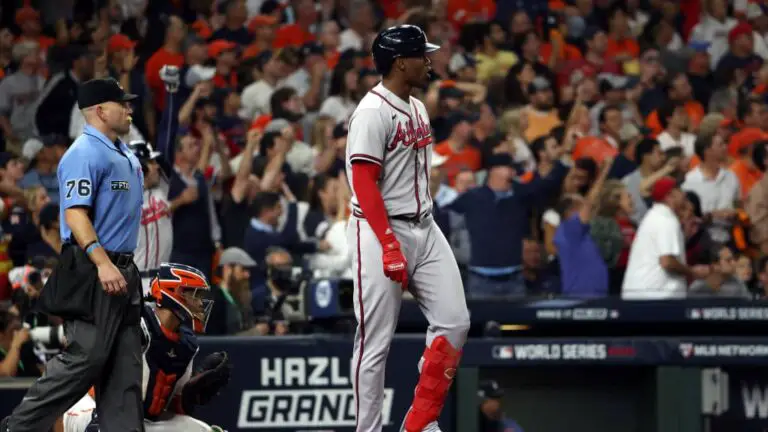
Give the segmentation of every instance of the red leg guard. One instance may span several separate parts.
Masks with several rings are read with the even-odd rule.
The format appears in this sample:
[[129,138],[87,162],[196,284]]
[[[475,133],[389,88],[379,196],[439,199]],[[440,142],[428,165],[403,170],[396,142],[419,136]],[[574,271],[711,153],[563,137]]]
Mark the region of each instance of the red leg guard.
[[420,432],[430,423],[437,420],[443,407],[446,396],[455,376],[461,352],[455,349],[445,337],[441,336],[434,339],[433,343],[425,349],[423,356],[424,361],[422,365],[419,381],[416,387],[414,399],[405,421],[405,431],[410,432]]

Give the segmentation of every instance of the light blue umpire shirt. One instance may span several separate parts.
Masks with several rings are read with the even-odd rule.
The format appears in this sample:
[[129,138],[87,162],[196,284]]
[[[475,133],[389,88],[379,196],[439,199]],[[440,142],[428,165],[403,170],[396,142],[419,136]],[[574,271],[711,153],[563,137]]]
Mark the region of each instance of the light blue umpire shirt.
[[109,251],[121,253],[131,253],[136,249],[143,201],[143,175],[139,161],[126,145],[119,140],[115,143],[90,125],[86,125],[82,134],[74,142],[62,157],[57,170],[60,200],[60,232],[62,240],[77,244],[65,220],[64,213],[67,208],[82,206],[90,208],[93,225],[99,241],[103,248]]

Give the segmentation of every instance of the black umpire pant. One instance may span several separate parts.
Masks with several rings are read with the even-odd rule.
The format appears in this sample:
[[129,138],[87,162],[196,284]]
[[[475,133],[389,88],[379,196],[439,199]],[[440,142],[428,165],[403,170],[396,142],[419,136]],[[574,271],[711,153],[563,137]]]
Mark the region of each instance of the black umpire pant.
[[[38,432],[50,430],[56,421],[65,411],[86,394],[91,386],[95,386],[95,399],[102,432],[124,432],[143,431],[142,374],[142,355],[140,321],[142,287],[138,271],[131,259],[113,259],[127,281],[127,295],[108,295],[93,274],[89,275],[91,283],[78,289],[93,289],[92,314],[87,320],[65,319],[66,348],[47,363],[44,375],[35,382],[11,416],[8,424],[10,432]],[[58,277],[69,276],[80,279],[75,272],[97,272],[96,268],[82,250],[74,245],[63,249],[61,260],[72,263],[69,274],[64,270]]]

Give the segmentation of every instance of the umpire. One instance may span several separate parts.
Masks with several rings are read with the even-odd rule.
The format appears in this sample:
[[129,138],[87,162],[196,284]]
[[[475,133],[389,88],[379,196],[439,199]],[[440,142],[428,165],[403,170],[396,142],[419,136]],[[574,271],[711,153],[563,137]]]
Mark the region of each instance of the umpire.
[[141,386],[142,373],[140,323],[141,289],[139,274],[133,262],[132,252],[136,249],[143,196],[143,175],[139,161],[118,137],[129,132],[132,111],[129,102],[137,97],[125,92],[113,78],[86,81],[78,88],[78,103],[88,125],[61,159],[58,169],[61,215],[61,237],[65,242],[59,263],[43,290],[39,302],[44,312],[63,317],[68,346],[47,364],[45,374],[29,390],[19,406],[0,425],[0,432],[38,432],[50,430],[59,417],[94,385],[101,431],[112,432],[144,431]]

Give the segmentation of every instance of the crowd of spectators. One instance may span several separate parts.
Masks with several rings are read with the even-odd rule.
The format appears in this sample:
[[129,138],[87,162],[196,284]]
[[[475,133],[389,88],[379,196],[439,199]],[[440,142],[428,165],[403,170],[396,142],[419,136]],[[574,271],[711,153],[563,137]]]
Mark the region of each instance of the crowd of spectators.
[[[571,296],[637,299],[721,296],[750,298],[767,294],[768,278],[768,177],[763,176],[768,160],[768,6],[749,0],[544,0],[497,2],[490,0],[202,0],[180,1],[116,0],[26,0],[0,12],[0,184],[2,228],[0,247],[0,300],[35,295],[27,276],[50,271],[60,250],[57,161],[83,129],[85,122],[75,102],[78,82],[109,75],[138,98],[133,105],[133,126],[123,141],[163,142],[163,134],[174,133],[173,142],[164,149],[182,183],[171,184],[172,206],[153,210],[172,213],[172,259],[202,269],[216,285],[217,303],[210,328],[215,333],[285,334],[292,310],[281,299],[296,278],[295,266],[318,278],[349,278],[351,261],[346,236],[350,191],[344,168],[347,122],[358,101],[380,81],[369,52],[377,31],[398,22],[417,25],[442,49],[431,55],[432,77],[429,87],[415,91],[430,113],[434,154],[430,186],[434,217],[453,247],[469,297]],[[170,93],[164,66],[179,68],[180,86]]]

